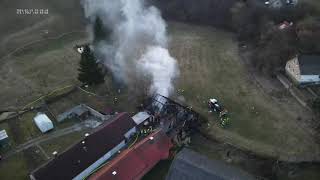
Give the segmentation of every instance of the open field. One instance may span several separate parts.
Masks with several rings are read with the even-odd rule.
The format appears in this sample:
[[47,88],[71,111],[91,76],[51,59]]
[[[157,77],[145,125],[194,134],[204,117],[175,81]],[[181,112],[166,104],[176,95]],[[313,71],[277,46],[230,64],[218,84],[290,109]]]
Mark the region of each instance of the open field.
[[85,133],[89,132],[89,128],[88,130],[84,130],[68,134],[68,135],[57,138],[55,138],[46,142],[41,143],[40,145],[48,155],[49,157],[53,157],[52,153],[55,151],[59,152],[60,153],[64,151],[70,146],[76,143],[81,139],[83,138]]
[[[0,99],[2,103],[0,109],[7,108],[14,108],[20,106],[50,89],[74,82],[74,75],[73,73],[76,69],[74,65],[78,63],[78,57],[75,58],[72,48],[76,43],[68,44],[71,42],[81,39],[86,38],[85,29],[85,22],[79,1],[75,0],[66,1],[62,0],[51,1],[49,0],[16,0],[12,1],[6,0],[0,2],[0,10],[2,14],[0,18],[0,60],[1,64],[0,71],[0,83],[2,87],[0,91],[1,98]],[[28,15],[24,14],[18,14],[16,9],[31,9],[35,10],[48,9],[48,14],[32,14]],[[62,51],[67,49],[69,51]],[[49,62],[50,66],[46,63]]]
[[[81,6],[78,0],[71,0],[67,1],[61,0],[52,1],[48,0],[5,0],[0,2],[0,10],[2,15],[0,18],[0,57],[6,54],[10,51],[23,45],[37,40],[41,40],[67,32],[76,31],[80,29],[84,30],[84,21]],[[17,13],[17,9],[48,9],[48,14],[33,14],[29,15]]]
[[[283,160],[300,161],[320,160],[320,149],[319,145],[315,140],[311,130],[299,124],[298,118],[304,119],[309,112],[300,107],[299,105],[292,97],[284,95],[285,101],[279,101],[264,92],[263,89],[258,88],[249,77],[247,72],[239,57],[238,52],[237,43],[234,39],[233,34],[223,32],[213,28],[196,26],[175,23],[169,25],[170,33],[172,40],[170,46],[171,53],[178,59],[181,72],[177,89],[184,89],[183,95],[187,103],[209,120],[209,125],[207,132],[214,137],[242,148],[254,151],[261,154],[277,157]],[[220,100],[230,112],[231,116],[231,127],[224,130],[218,126],[216,115],[213,113],[208,113],[207,102],[210,97],[214,97]]]
[[35,45],[25,48],[23,54],[19,52],[16,56],[11,56],[2,60],[2,65],[0,68],[0,81],[2,85],[0,92],[1,96],[0,99],[3,103],[1,104],[0,109],[9,108],[7,107],[15,108],[23,106],[42,95],[43,95],[57,88],[72,84],[76,82],[76,73],[80,56],[73,50],[73,46],[78,42],[77,39],[85,36],[77,34],[70,35],[61,37],[60,39],[40,42],[41,46]]
[[5,180],[16,180],[29,179],[28,175],[30,171],[31,171],[35,168],[41,164],[45,162],[45,158],[37,147],[31,147],[24,151],[16,154],[7,159],[3,160],[0,164],[0,179]]
[[[169,23],[170,47],[171,54],[179,60],[180,76],[177,80],[177,89],[184,89],[183,95],[185,102],[209,120],[209,125],[205,130],[210,136],[244,149],[285,160],[298,161],[320,160],[320,148],[311,130],[300,124],[299,119],[304,120],[309,112],[300,107],[295,100],[280,90],[277,94],[282,94],[281,101],[267,93],[253,83],[240,59],[236,41],[233,34],[223,32],[214,28],[176,23]],[[1,28],[0,30],[3,34],[0,46],[0,82],[1,86],[0,93],[0,109],[15,108],[20,108],[39,97],[50,92],[54,89],[77,83],[76,79],[78,64],[80,57],[73,49],[75,44],[79,44],[86,41],[88,37],[83,33],[84,27],[80,21],[81,17],[79,5],[73,6],[76,1],[68,1],[66,9],[62,9],[66,2],[61,0],[53,2],[36,0],[27,0],[39,5],[39,8],[49,8],[50,16],[36,17],[28,17],[23,23],[10,28],[11,30]],[[123,90],[119,95],[109,79],[105,84],[98,87],[89,87],[88,91],[93,92],[102,96],[94,96],[81,91],[77,91],[48,106],[55,116],[76,105],[83,103],[101,111],[106,107],[110,107],[118,111],[134,112],[137,103],[132,100],[129,94]],[[0,127],[8,130],[9,137],[18,137],[10,141],[15,146],[40,135],[33,123],[32,119],[35,113],[28,113],[19,118],[9,122],[0,123]],[[29,159],[32,159],[30,153],[19,153],[0,163],[0,179],[24,179],[26,174],[37,166]],[[225,130],[218,126],[216,115],[207,111],[207,100],[211,97],[217,97],[227,108],[231,114],[231,126]],[[67,137],[62,137],[40,144],[49,155],[54,150],[62,151],[82,136],[82,132],[77,132]],[[19,50],[9,56],[2,58],[2,56],[23,45],[40,39],[40,41]],[[0,23],[6,23],[10,24],[18,19],[22,22],[20,15],[8,19],[0,18]],[[70,126],[77,122],[67,122],[63,124],[57,124],[58,129]],[[167,168],[160,168],[159,172],[162,176]],[[43,158],[41,157],[33,162],[43,162]],[[42,32],[47,29],[51,29],[47,35]],[[65,33],[73,31],[77,32],[60,36]],[[15,13],[15,9],[11,9],[8,13]],[[114,103],[114,97],[118,97],[118,102]],[[74,9],[78,10],[74,13],[69,13]],[[20,173],[12,173],[18,169]],[[31,152],[38,152],[37,148]]]

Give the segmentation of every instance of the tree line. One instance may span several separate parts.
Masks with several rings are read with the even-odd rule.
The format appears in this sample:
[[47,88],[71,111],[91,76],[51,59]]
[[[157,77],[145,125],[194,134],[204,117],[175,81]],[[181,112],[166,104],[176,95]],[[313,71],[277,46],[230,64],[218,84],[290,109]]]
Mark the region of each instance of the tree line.
[[[250,58],[252,65],[260,70],[269,74],[273,74],[283,70],[287,61],[299,53],[320,53],[320,28],[319,10],[307,3],[299,2],[298,6],[284,7],[279,9],[275,9],[263,7],[254,7],[245,2],[241,1],[234,4],[230,10],[232,15],[232,28],[237,34],[239,41],[249,46]],[[287,23],[287,27],[282,29],[279,27],[283,22]]]

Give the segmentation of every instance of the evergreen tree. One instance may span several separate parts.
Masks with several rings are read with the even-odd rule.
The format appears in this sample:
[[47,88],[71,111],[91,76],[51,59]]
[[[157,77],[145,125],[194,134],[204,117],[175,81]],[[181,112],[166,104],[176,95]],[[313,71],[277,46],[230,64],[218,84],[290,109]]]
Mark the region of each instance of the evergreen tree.
[[102,21],[98,16],[95,21],[93,29],[94,29],[94,41],[99,42],[97,41],[104,40],[109,40],[110,32],[110,30],[102,24],[104,23]]
[[91,85],[95,84],[99,84],[104,82],[104,76],[102,72],[97,63],[93,53],[88,46],[84,46],[84,51],[81,55],[80,65],[79,69],[78,80],[85,84]]

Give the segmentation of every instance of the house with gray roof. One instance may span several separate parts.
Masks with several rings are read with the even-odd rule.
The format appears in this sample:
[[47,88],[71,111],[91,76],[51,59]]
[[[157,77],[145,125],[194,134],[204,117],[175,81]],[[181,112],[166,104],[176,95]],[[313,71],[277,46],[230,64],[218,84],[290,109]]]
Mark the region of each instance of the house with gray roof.
[[291,79],[294,83],[300,86],[304,86],[311,85],[320,84],[320,55],[312,54],[300,54],[287,62],[286,65],[285,69],[286,73]]
[[166,180],[255,180],[252,176],[245,172],[237,168],[231,166],[221,161],[215,160],[211,160],[204,156],[190,149],[185,148],[179,152],[172,163],[166,178]]

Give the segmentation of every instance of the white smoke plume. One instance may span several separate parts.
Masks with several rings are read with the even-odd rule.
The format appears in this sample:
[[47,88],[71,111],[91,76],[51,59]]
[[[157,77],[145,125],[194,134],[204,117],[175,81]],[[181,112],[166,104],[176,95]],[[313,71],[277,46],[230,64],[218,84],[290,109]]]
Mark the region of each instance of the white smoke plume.
[[176,78],[179,72],[176,60],[170,55],[167,49],[167,38],[166,25],[158,9],[153,6],[147,6],[143,0],[83,0],[82,3],[84,9],[85,17],[89,20],[90,24],[94,23],[97,16],[101,19],[104,25],[111,33],[111,37],[106,41],[101,41],[95,45],[95,50],[100,54],[105,64],[113,73],[116,78],[127,84],[133,83],[131,77],[142,77],[145,75],[149,75],[152,82],[150,89],[150,93],[158,93],[165,96],[169,96],[173,89],[172,81]]

